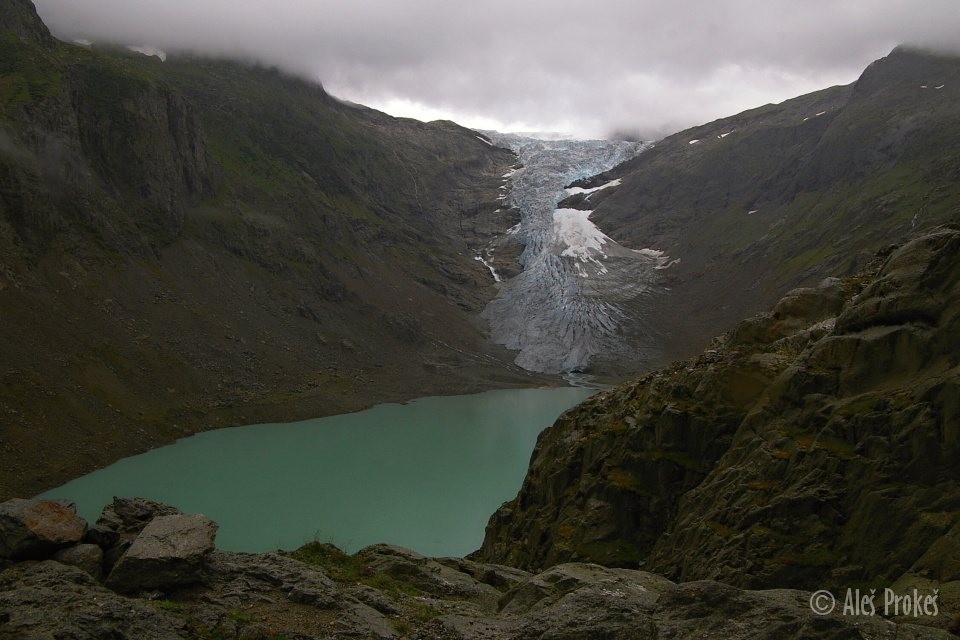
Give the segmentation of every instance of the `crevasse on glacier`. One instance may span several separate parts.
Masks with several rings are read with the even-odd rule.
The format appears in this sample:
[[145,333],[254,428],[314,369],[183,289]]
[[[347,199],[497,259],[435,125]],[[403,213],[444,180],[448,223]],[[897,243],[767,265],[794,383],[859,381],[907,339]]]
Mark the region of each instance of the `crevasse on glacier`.
[[528,370],[555,373],[587,370],[592,359],[599,357],[618,359],[629,358],[638,346],[624,336],[622,328],[628,318],[630,302],[650,291],[657,281],[658,268],[667,264],[668,258],[658,251],[626,249],[601,232],[589,219],[589,212],[572,209],[557,209],[557,203],[567,195],[563,186],[578,179],[601,173],[644,150],[643,143],[596,140],[543,140],[518,135],[486,132],[495,144],[513,149],[524,167],[512,173],[508,202],[521,210],[520,229],[510,230],[525,247],[520,259],[523,270],[518,276],[500,284],[499,294],[483,312],[495,341],[517,351],[516,363]]

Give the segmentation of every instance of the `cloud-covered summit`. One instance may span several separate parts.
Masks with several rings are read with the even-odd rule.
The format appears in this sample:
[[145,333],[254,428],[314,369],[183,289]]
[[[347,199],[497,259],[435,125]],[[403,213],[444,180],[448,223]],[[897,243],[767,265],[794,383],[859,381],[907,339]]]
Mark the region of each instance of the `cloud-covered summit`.
[[960,4],[955,0],[770,0],[762,3],[751,0],[600,0],[590,3],[561,0],[475,0],[469,3],[444,0],[283,0],[247,2],[232,0],[36,0],[39,12],[58,36],[251,58],[320,80],[336,96],[424,119],[447,117],[471,126],[505,129],[569,131],[584,135],[601,135],[616,130],[638,131],[649,137],[833,84],[851,82],[863,67],[900,43],[960,52]]

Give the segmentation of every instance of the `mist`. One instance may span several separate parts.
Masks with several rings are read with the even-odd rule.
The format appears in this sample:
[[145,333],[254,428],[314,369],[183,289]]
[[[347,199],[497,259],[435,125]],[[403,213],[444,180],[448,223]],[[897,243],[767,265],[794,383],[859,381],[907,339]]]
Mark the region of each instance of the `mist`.
[[624,135],[652,139],[682,128],[831,85],[852,82],[867,65],[901,43],[960,54],[960,8],[955,0],[826,0],[769,2],[692,0],[669,3],[631,0],[610,0],[595,2],[478,0],[471,2],[369,0],[364,2],[287,0],[241,3],[224,0],[167,0],[161,3],[125,0],[36,0],[39,13],[58,37],[158,48],[170,53],[183,52],[244,58],[275,66],[321,82],[334,95],[393,113],[424,119],[448,118],[479,129],[563,131],[582,136]]

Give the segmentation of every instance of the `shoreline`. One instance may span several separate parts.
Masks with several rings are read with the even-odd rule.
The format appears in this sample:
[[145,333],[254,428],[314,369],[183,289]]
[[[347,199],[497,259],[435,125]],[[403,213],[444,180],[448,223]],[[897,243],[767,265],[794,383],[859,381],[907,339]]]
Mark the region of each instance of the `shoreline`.
[[[507,374],[503,380],[484,379],[478,375],[468,384],[437,378],[409,387],[397,389],[388,384],[368,383],[369,394],[334,397],[304,392],[282,404],[263,402],[218,409],[201,416],[181,414],[172,418],[161,434],[150,424],[140,425],[142,431],[150,430],[152,437],[141,446],[134,442],[114,442],[107,455],[101,455],[95,461],[85,457],[62,456],[62,466],[41,480],[24,478],[8,471],[0,481],[0,501],[15,497],[32,497],[115,463],[120,460],[172,444],[181,439],[201,433],[224,428],[263,424],[288,423],[360,412],[382,404],[401,404],[425,397],[466,395],[488,391],[527,388],[551,388],[565,386],[566,382],[559,376],[549,376],[530,372],[518,373],[513,366],[504,364],[502,368],[491,373]],[[402,375],[392,379],[404,380]]]

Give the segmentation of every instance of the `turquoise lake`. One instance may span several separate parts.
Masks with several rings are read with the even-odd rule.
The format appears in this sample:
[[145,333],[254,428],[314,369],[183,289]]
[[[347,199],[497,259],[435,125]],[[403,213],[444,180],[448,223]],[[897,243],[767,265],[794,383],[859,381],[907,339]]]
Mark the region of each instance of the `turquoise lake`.
[[562,412],[592,394],[593,389],[567,388],[502,390],[462,396],[422,398],[405,404],[384,404],[359,412],[287,424],[263,424],[215,430],[184,438],[171,445],[122,460],[42,494],[75,501],[82,516],[92,522],[114,495],[141,496],[170,503],[189,513],[204,513],[220,524],[217,543],[220,549],[243,551],[292,549],[314,539],[331,542],[349,552],[380,541],[400,545],[428,555],[463,555],[480,547],[489,515],[518,492],[539,432],[551,424]]

